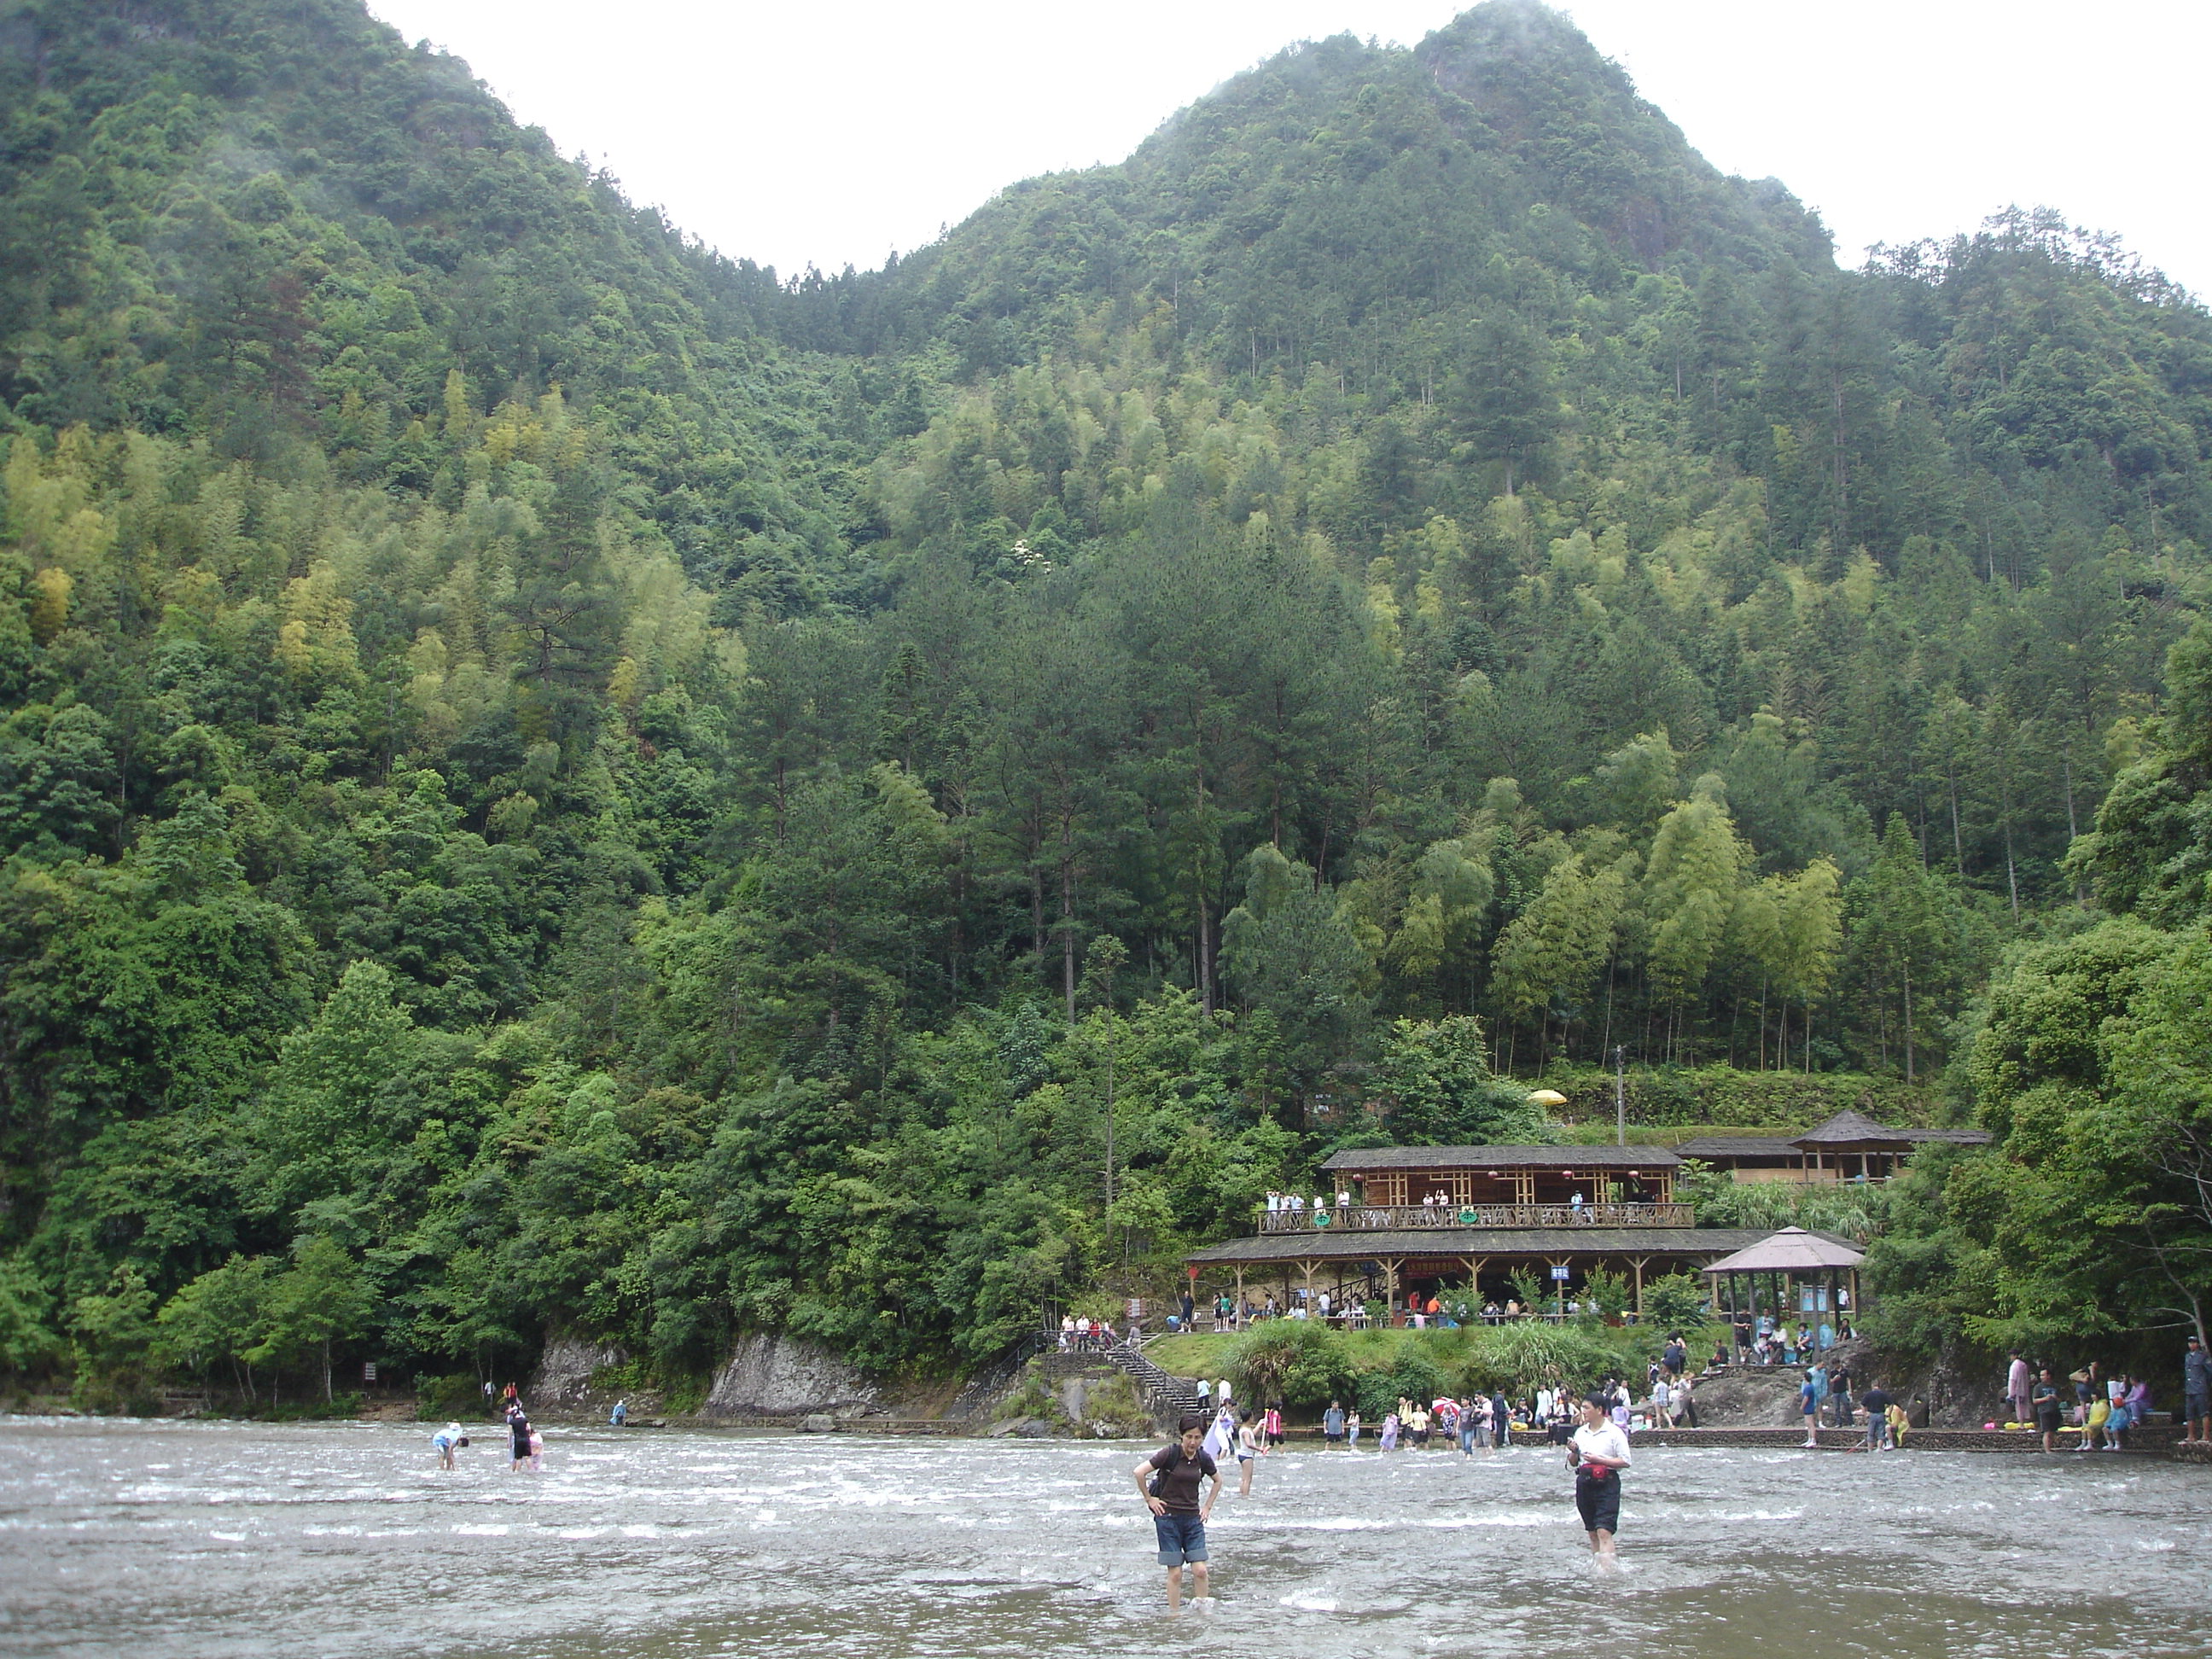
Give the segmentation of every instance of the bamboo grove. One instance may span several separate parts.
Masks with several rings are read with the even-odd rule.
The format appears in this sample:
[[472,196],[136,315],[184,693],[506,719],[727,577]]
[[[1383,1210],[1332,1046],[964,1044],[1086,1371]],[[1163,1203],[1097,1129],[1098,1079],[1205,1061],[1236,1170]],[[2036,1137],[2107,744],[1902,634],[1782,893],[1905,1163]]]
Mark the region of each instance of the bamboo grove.
[[[1018,185],[939,242],[877,272],[787,276],[705,250],[514,122],[456,62],[403,43],[344,1],[172,0],[127,7],[33,0],[10,14],[1,185],[1,542],[0,1362],[109,1402],[191,1373],[251,1394],[331,1392],[333,1354],[438,1374],[526,1358],[550,1330],[580,1328],[692,1376],[741,1328],[791,1328],[880,1369],[988,1357],[1053,1301],[1146,1282],[1347,1139],[1550,1134],[1511,1079],[1624,1059],[1690,1120],[1748,1090],[1769,1120],[1875,1091],[1902,1111],[1995,1113],[2030,1084],[1995,1058],[2033,975],[2080,970],[2159,996],[2203,911],[2192,662],[2204,584],[2212,322],[2186,294],[2040,211],[1840,269],[1818,223],[1776,185],[1722,178],[1555,14],[1499,0],[1407,51],[1334,40],[1287,52],[1175,118],[1124,164]],[[1936,1172],[1896,1247],[1966,1228],[2026,1279],[1996,1288],[1915,1257],[1914,1343],[2076,1328],[2068,1306],[2167,1306],[2192,1267],[2152,1228],[2136,1257],[2037,1267],[1950,1209]],[[2161,1176],[2120,1146],[2095,1202],[2156,1214]],[[2014,1133],[1957,1181],[2013,1193]],[[2072,1109],[2113,1111],[2086,1060]]]

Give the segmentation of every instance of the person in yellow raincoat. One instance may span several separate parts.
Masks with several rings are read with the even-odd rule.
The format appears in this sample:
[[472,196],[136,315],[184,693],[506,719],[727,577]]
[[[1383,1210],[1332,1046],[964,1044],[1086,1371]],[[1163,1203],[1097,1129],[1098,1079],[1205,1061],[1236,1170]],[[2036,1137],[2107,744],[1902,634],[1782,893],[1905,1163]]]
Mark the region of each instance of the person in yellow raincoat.
[[2103,1441],[2105,1427],[2110,1417],[2110,1401],[2101,1394],[2091,1400],[2080,1449],[2087,1449],[2100,1446]]

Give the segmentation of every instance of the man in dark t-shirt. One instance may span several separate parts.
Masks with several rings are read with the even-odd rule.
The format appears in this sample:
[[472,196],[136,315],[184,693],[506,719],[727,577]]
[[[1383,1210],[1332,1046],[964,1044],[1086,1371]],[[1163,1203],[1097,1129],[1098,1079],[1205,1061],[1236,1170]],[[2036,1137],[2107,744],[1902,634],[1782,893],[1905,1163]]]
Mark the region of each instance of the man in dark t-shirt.
[[[1220,1479],[1212,1456],[1203,1449],[1206,1429],[1203,1418],[1188,1413],[1179,1420],[1178,1441],[1144,1460],[1133,1472],[1137,1489],[1155,1518],[1160,1563],[1166,1570],[1167,1595],[1170,1611],[1180,1609],[1183,1565],[1187,1562],[1194,1567],[1194,1600],[1205,1600],[1208,1592],[1207,1549],[1204,1525],[1220,1489]],[[1201,1503],[1200,1492],[1202,1481],[1213,1482]]]
[[2034,1425],[2040,1435],[2043,1450],[2047,1453],[2057,1451],[2063,1408],[2061,1397],[2051,1370],[2046,1367],[2039,1370],[2035,1381],[2031,1385],[2030,1404]]
[[1887,1413],[1893,1399],[1877,1379],[1872,1381],[1860,1401],[1867,1414],[1866,1449],[1871,1451],[1883,1449],[1888,1440]]

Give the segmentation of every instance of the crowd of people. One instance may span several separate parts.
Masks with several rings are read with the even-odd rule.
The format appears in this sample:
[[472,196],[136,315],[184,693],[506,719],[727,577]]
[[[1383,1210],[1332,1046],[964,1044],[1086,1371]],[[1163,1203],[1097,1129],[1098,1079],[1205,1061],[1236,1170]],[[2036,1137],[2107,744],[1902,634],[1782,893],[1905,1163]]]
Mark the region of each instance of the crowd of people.
[[[1585,1394],[1565,1385],[1543,1385],[1516,1399],[1501,1390],[1420,1400],[1402,1396],[1383,1416],[1376,1437],[1381,1454],[1455,1449],[1470,1457],[1529,1440],[1561,1446],[1574,1481],[1574,1501],[1588,1543],[1602,1569],[1613,1565],[1622,1474],[1632,1467],[1628,1433],[1635,1427],[1696,1426],[1696,1378],[1684,1336],[1673,1332],[1646,1370],[1641,1413],[1627,1378],[1613,1375]],[[1239,1496],[1252,1492],[1254,1465],[1284,1443],[1283,1419],[1277,1407],[1240,1416],[1229,1378],[1198,1381],[1198,1410],[1182,1416],[1178,1441],[1136,1467],[1137,1486],[1156,1519],[1160,1562],[1167,1571],[1170,1607],[1179,1607],[1185,1567],[1195,1571],[1197,1595],[1206,1594],[1208,1553],[1203,1526],[1221,1489],[1218,1462],[1233,1455],[1240,1468]],[[1902,1448],[1911,1426],[1907,1406],[1874,1376],[1858,1394],[1847,1358],[1825,1353],[1815,1332],[1769,1322],[1737,1328],[1739,1355],[1754,1364],[1784,1363],[1765,1351],[1808,1356],[1798,1397],[1810,1449],[1822,1427],[1864,1428],[1866,1451]],[[2069,1374],[2081,1449],[2123,1449],[2125,1436],[2149,1408],[2148,1382],[2130,1375],[2106,1376],[2094,1363]],[[2054,1449],[2066,1401],[2051,1369],[2014,1353],[2007,1376],[2007,1395],[2018,1419],[2042,1430],[2044,1449]],[[2212,1443],[2212,1358],[2200,1337],[2191,1335],[2183,1363],[2186,1443]],[[1331,1400],[1321,1424],[1325,1449],[1358,1449],[1364,1425],[1358,1405]],[[1716,1366],[1729,1363],[1729,1343],[1724,1339],[1713,1355]]]
[[[1349,1330],[1394,1324],[1413,1328],[1455,1328],[1473,1323],[1498,1326],[1528,1321],[1558,1322],[1601,1316],[1600,1304],[1578,1294],[1548,1302],[1487,1298],[1479,1304],[1466,1297],[1437,1290],[1407,1293],[1400,1302],[1346,1295],[1326,1289],[1294,1289],[1286,1304],[1271,1292],[1262,1292],[1258,1300],[1221,1291],[1205,1304],[1203,1313],[1190,1296],[1182,1297],[1180,1310],[1167,1316],[1168,1333],[1195,1332],[1207,1321],[1213,1334],[1235,1334],[1275,1318],[1312,1319]],[[1637,1316],[1626,1313],[1622,1319],[1632,1324]]]
[[1818,1315],[1814,1322],[1779,1320],[1771,1315],[1761,1315],[1754,1321],[1747,1312],[1736,1315],[1731,1327],[1735,1363],[1753,1365],[1793,1367],[1809,1363],[1813,1357],[1856,1336],[1848,1291],[1838,1291],[1834,1322]]
[[1059,1351],[1063,1352],[1103,1352],[1113,1347],[1121,1340],[1110,1321],[1097,1318],[1065,1316],[1061,1321],[1058,1338]]
[[1864,1427],[1866,1451],[1901,1449],[1911,1425],[1907,1407],[1875,1378],[1869,1379],[1863,1392],[1854,1398],[1854,1381],[1847,1359],[1818,1359],[1805,1369],[1799,1389],[1799,1409],[1807,1436],[1804,1447],[1817,1448],[1819,1429]]
[[[2069,1427],[2080,1431],[2075,1450],[2124,1450],[2130,1432],[2142,1425],[2154,1407],[2150,1380],[2124,1371],[2106,1376],[2095,1360],[2068,1374],[2064,1384],[2058,1382],[2050,1364],[2030,1361],[2016,1350],[2009,1355],[2006,1381],[2006,1401],[2013,1425],[2032,1427],[2040,1434],[2044,1451],[2057,1451],[2061,1434]],[[2207,1368],[2204,1348],[2199,1338],[2190,1336],[2184,1365],[2185,1443],[2205,1443]]]

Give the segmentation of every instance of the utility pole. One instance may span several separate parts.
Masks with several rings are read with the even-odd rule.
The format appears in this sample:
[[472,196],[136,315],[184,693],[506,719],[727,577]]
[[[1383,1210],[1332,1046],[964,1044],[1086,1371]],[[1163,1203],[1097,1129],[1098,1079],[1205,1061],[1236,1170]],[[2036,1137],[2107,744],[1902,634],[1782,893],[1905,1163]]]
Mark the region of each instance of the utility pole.
[[1617,1146],[1626,1146],[1625,1120],[1625,1076],[1624,1046],[1615,1045],[1616,1069],[1616,1090]]

